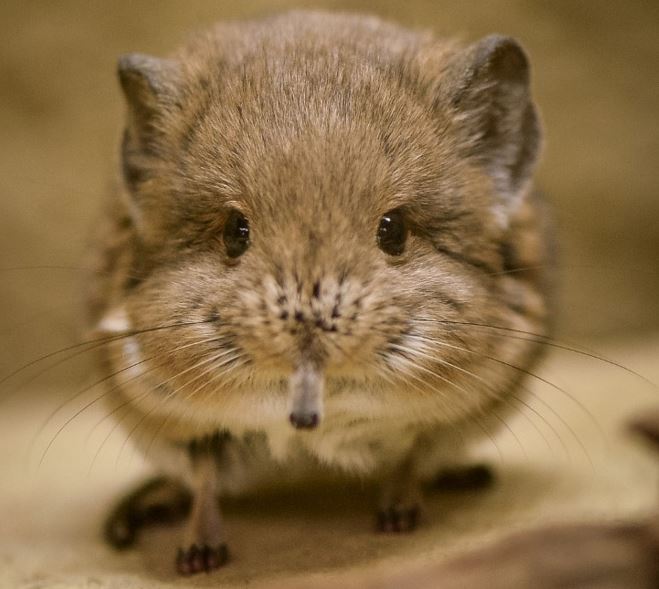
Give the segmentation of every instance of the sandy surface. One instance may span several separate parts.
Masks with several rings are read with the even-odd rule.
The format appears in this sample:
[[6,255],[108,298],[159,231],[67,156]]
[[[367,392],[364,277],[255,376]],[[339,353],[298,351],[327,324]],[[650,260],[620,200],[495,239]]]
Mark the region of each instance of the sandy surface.
[[[120,492],[148,470],[119,435],[90,407],[68,424],[43,454],[60,427],[95,397],[91,394],[64,407],[44,429],[38,429],[52,408],[33,405],[29,391],[3,405],[0,459],[4,471],[0,484],[0,586],[16,588],[137,588],[187,586],[257,587],[275,582],[284,587],[288,580],[342,578],[353,570],[442,559],[516,530],[548,521],[622,519],[644,514],[655,504],[659,472],[650,457],[621,431],[624,418],[658,402],[658,389],[623,370],[575,354],[555,352],[541,375],[569,392],[588,409],[588,414],[567,396],[537,381],[532,388],[554,411],[534,400],[530,403],[544,419],[529,411],[510,422],[510,430],[496,439],[498,450],[489,442],[476,452],[496,466],[500,482],[491,490],[475,494],[432,493],[428,500],[428,511],[422,527],[411,536],[385,537],[372,533],[372,486],[341,482],[244,498],[224,503],[234,559],[222,572],[190,581],[176,578],[171,564],[179,532],[175,527],[148,531],[137,549],[118,555],[104,545],[99,535],[103,515]],[[642,340],[596,346],[600,352],[659,382],[659,337]],[[60,391],[62,401],[75,390]]]

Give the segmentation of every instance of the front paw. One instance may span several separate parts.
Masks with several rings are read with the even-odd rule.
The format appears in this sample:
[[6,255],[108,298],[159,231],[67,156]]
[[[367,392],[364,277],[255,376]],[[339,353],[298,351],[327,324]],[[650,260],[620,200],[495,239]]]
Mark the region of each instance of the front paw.
[[413,531],[417,526],[419,520],[420,510],[417,505],[405,506],[396,505],[379,511],[376,518],[376,527],[379,532],[388,533],[404,533]]
[[211,547],[207,545],[201,546],[194,544],[186,549],[179,549],[176,561],[177,572],[181,575],[188,576],[204,572],[209,573],[227,563],[229,558],[229,552],[226,544],[221,544],[215,547]]

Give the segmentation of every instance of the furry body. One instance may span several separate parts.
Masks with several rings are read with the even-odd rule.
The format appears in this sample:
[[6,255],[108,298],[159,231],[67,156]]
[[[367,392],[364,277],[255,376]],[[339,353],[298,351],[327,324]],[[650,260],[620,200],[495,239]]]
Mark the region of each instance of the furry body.
[[[195,37],[168,60],[129,55],[120,62],[120,77],[129,108],[122,150],[123,185],[108,210],[89,299],[90,322],[102,333],[119,336],[104,350],[102,362],[114,375],[111,399],[136,442],[168,472],[193,487],[198,479],[196,442],[223,432],[222,445],[212,448],[213,492],[237,491],[254,482],[328,467],[389,480],[384,506],[413,503],[415,483],[441,466],[459,460],[466,442],[494,431],[524,393],[520,383],[539,355],[538,338],[548,333],[548,246],[543,205],[531,191],[531,176],[539,145],[539,128],[528,86],[528,63],[517,43],[495,36],[467,48],[370,18],[316,13],[295,13],[263,21],[222,25]],[[295,430],[287,421],[298,376],[309,375],[300,397],[320,423],[310,431]],[[400,251],[386,249],[375,237],[384,220],[399,219]],[[236,257],[226,231],[238,214],[250,234]]]

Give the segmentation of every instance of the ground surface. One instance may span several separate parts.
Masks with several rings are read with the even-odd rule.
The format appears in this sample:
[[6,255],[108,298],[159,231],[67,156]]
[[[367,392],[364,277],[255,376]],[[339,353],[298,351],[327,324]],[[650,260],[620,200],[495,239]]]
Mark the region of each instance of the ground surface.
[[[530,412],[509,424],[519,442],[508,431],[497,439],[498,452],[489,441],[478,452],[497,466],[501,482],[491,490],[472,495],[433,494],[423,526],[415,534],[401,537],[379,537],[372,532],[372,489],[367,485],[340,483],[268,494],[227,502],[225,508],[234,561],[218,573],[189,580],[176,578],[172,563],[179,530],[172,528],[149,531],[137,549],[120,555],[105,547],[100,537],[102,518],[117,495],[148,470],[127,446],[117,460],[124,438],[111,433],[98,455],[97,450],[112,429],[107,421],[93,429],[103,415],[87,410],[66,426],[39,465],[48,442],[84,402],[62,410],[39,435],[38,428],[50,411],[28,402],[31,396],[6,401],[0,423],[2,429],[0,497],[0,587],[43,589],[185,587],[189,586],[258,587],[275,583],[285,587],[288,580],[344,578],[353,570],[442,559],[516,530],[548,521],[622,519],[646,513],[655,503],[658,478],[655,464],[643,449],[624,435],[620,426],[625,417],[659,402],[659,390],[624,371],[581,356],[557,352],[547,364],[541,375],[572,393],[593,413],[590,418],[571,399],[539,382],[532,388],[569,424],[569,428],[542,404],[531,403],[553,428]],[[659,338],[597,345],[598,350],[659,382]]]

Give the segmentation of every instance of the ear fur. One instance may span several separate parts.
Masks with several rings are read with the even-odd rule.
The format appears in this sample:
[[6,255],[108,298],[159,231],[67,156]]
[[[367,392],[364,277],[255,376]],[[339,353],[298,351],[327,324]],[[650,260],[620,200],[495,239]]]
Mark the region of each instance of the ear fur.
[[537,112],[530,93],[530,66],[525,53],[517,41],[509,37],[494,35],[485,38],[471,46],[451,64],[442,93],[443,100],[449,104],[459,125],[467,132],[467,155],[480,160],[492,176],[497,193],[498,204],[504,214],[519,201],[528,185],[540,150],[541,134]]
[[180,71],[177,62],[167,59],[162,59],[141,54],[128,54],[121,57],[118,62],[118,76],[127,104],[127,122],[122,147],[122,156],[123,174],[127,187],[134,192],[139,183],[146,179],[145,171],[148,167],[148,159],[157,152],[157,142],[159,131],[159,120],[179,105],[180,81]]
[[121,56],[118,62],[118,75],[129,109],[130,122],[138,127],[148,125],[162,111],[172,107],[177,103],[179,70],[177,64],[172,60],[153,57],[146,55],[134,53]]

